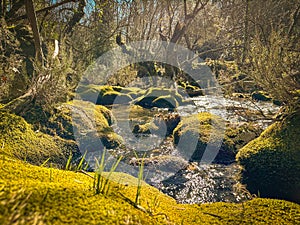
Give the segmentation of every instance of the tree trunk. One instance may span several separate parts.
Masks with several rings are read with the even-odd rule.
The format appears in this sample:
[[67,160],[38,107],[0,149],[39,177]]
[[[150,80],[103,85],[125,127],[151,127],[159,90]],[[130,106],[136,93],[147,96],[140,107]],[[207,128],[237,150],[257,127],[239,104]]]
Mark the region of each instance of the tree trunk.
[[248,44],[249,34],[248,29],[249,31],[249,4],[250,0],[246,0],[245,10],[244,27],[244,32],[243,49],[242,58],[242,62],[244,62],[247,54],[248,48]]
[[26,12],[29,22],[33,32],[35,49],[35,57],[36,61],[41,63],[42,65],[43,63],[43,54],[41,45],[41,41],[39,31],[38,29],[36,15],[34,7],[33,2],[32,0],[25,0],[25,4]]

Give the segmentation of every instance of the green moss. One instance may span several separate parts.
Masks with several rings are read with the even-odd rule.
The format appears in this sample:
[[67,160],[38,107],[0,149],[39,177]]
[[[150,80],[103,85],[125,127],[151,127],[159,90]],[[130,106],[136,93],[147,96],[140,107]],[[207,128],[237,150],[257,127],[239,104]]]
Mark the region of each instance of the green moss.
[[103,94],[103,95],[98,97],[96,104],[106,105],[119,104],[128,104],[131,100],[132,102],[132,98],[130,95],[121,93],[116,91],[108,91]]
[[246,123],[242,124],[238,124],[236,125],[232,124],[226,129],[225,133],[228,138],[228,140],[232,141],[236,150],[236,152],[241,148],[251,141],[256,138],[261,134],[262,130],[259,126],[255,126],[255,124],[249,123]]
[[158,224],[252,224],[260,223],[265,224],[297,224],[300,220],[300,206],[286,201],[266,199],[255,199],[242,204],[222,203],[191,205],[177,204],[175,200],[163,194],[156,189],[144,183],[141,190],[141,206],[151,214],[138,209],[129,203],[128,199],[133,201],[135,198],[137,179],[122,173],[113,173],[109,193],[105,195],[100,194],[96,195],[93,186],[93,179],[83,174],[74,172],[33,166],[0,154],[0,224],[6,225],[14,223],[33,224],[39,222],[43,224]]
[[202,90],[199,87],[188,84],[188,86],[187,84],[183,93],[186,92],[186,94],[187,94],[191,97],[202,96],[204,95]]
[[246,184],[248,189],[253,193],[258,194],[264,197],[273,197],[287,199],[300,203],[300,138],[300,117],[299,113],[290,118],[286,119],[282,122],[277,122],[264,131],[260,136],[260,137],[252,141],[240,150],[237,156],[237,160],[243,166],[242,177],[242,182]]
[[[0,146],[3,142],[9,153],[14,155],[21,159],[25,159],[34,164],[42,164],[47,158],[51,157],[50,163],[52,162],[63,168],[69,155],[72,151],[74,161],[81,155],[75,139],[73,130],[80,131],[82,135],[79,135],[76,140],[80,143],[90,140],[91,142],[100,139],[105,147],[112,148],[120,145],[124,140],[114,132],[111,126],[115,120],[112,114],[106,107],[88,102],[76,100],[62,105],[53,110],[53,114],[42,117],[43,115],[40,110],[34,110],[26,116],[28,118],[31,114],[31,120],[36,126],[37,132],[33,131],[31,126],[21,117],[3,112],[1,112],[0,133]],[[91,151],[92,149],[80,149],[83,151],[87,150]],[[75,113],[72,114],[72,109]],[[96,148],[97,146],[90,147]],[[45,134],[50,134],[50,136]]]

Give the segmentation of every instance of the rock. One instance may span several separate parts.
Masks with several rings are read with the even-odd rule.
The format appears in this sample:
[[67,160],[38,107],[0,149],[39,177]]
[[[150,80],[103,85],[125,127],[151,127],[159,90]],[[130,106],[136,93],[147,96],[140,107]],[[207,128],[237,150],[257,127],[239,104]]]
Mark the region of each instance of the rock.
[[204,96],[204,93],[203,92],[199,87],[191,85],[187,85],[185,89],[186,93],[191,97],[202,96]]
[[159,129],[153,122],[149,122],[144,124],[139,125],[141,124],[136,124],[134,127],[132,132],[136,134],[149,134],[153,133]]
[[173,96],[169,95],[165,96],[161,96],[153,100],[152,105],[152,107],[163,108],[174,109],[178,107],[179,105],[177,101]]
[[260,92],[256,92],[252,93],[252,96],[251,96],[253,100],[260,101],[270,101],[273,99],[269,97],[266,95],[266,93],[259,91]]
[[96,104],[101,105],[105,105],[122,104],[128,104],[131,100],[132,102],[132,98],[130,95],[121,93],[119,92],[114,91],[110,91],[105,93],[101,96],[100,94],[97,100]]
[[[206,153],[209,154],[214,154],[213,151],[217,150],[218,152],[213,162],[218,163],[223,163],[225,164],[233,162],[235,159],[235,153],[234,142],[229,139],[225,132],[225,124],[221,117],[205,112],[198,114],[182,118],[180,122],[173,132],[174,139],[174,143],[177,147],[180,153],[188,160],[201,160],[209,142],[212,150]],[[219,142],[223,140],[221,146],[219,146]]]
[[[89,140],[96,139],[90,143],[96,142],[94,146],[93,144],[93,150],[99,148],[96,146],[102,143],[106,148],[114,148],[120,145],[123,141],[121,137],[115,133],[110,125],[113,123],[114,119],[110,111],[105,106],[97,105],[92,104],[94,103],[79,101],[74,101],[68,105],[72,111],[72,122],[74,131],[78,134],[79,141],[84,138],[84,143],[90,145]],[[92,149],[87,149],[88,151],[92,150]],[[101,143],[99,142],[99,138],[101,141]]]
[[180,116],[177,114],[163,114],[159,113],[161,114],[156,115],[154,119],[154,124],[158,127],[166,127],[166,136],[168,136],[172,134],[174,129],[176,128],[180,121]]
[[300,112],[286,119],[281,122],[277,122],[268,128],[256,139],[252,141],[242,148],[237,155],[237,160],[243,168],[242,173],[242,183],[246,184],[248,190],[252,193],[262,197],[286,199],[300,203],[300,128]]
[[185,102],[184,101],[183,97],[174,90],[161,88],[150,88],[146,93],[135,101],[135,104],[141,106],[145,108],[151,108],[155,107],[160,108],[168,108],[173,110],[174,109],[180,105],[181,105]]
[[140,89],[136,88],[125,88],[117,86],[110,86],[106,85],[102,86],[94,85],[81,85],[76,90],[79,96],[82,100],[89,101],[96,104],[101,105],[123,104],[127,104],[133,100],[133,98],[135,98],[141,95],[142,91]]
[[159,113],[154,116],[154,120],[146,123],[144,124],[136,124],[134,127],[132,132],[136,134],[155,134],[166,137],[171,135],[176,127],[180,121],[180,116],[177,114],[167,114]]
[[[44,131],[52,135],[57,135],[64,139],[69,140],[75,140],[74,131],[77,135],[76,140],[78,142],[82,141],[87,144],[89,140],[93,143],[92,139],[97,139],[99,144],[108,148],[113,148],[120,145],[122,142],[122,138],[115,133],[114,132],[111,126],[114,123],[115,119],[112,114],[111,111],[104,106],[100,105],[96,105],[92,103],[78,100],[74,100],[74,101],[64,104],[54,110],[54,112],[46,123]],[[96,141],[92,148],[97,148]],[[93,149],[87,149],[90,151]]]

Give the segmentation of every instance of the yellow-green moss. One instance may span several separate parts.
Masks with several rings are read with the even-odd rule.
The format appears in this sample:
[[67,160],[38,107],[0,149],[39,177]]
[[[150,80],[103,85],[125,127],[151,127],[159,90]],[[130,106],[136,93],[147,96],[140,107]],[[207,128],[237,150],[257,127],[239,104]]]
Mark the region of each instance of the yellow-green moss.
[[97,104],[105,105],[120,104],[128,104],[131,100],[132,102],[132,97],[130,95],[121,93],[116,91],[108,91],[103,94],[101,98],[100,95],[97,100]]
[[[35,164],[41,164],[50,157],[52,159],[48,162],[53,162],[58,166],[63,167],[65,164],[67,156],[72,152],[74,157],[79,156],[80,155],[79,150],[74,140],[73,129],[85,133],[90,132],[90,130],[94,128],[91,121],[94,121],[95,128],[94,132],[95,136],[89,136],[88,138],[100,139],[106,148],[111,148],[119,145],[124,141],[120,136],[116,134],[110,126],[113,123],[114,119],[109,109],[100,105],[95,105],[89,102],[80,101],[76,100],[65,104],[55,109],[53,115],[50,116],[47,121],[43,121],[39,130],[34,131],[31,125],[28,124],[23,118],[7,112],[0,112],[0,146],[5,146],[7,153],[14,155],[20,159],[28,161]],[[80,142],[82,137],[80,135],[76,141]],[[79,112],[72,115],[72,110]],[[84,149],[90,151],[93,149]]]
[[282,122],[277,122],[272,125],[263,132],[260,137],[252,141],[241,149],[237,155],[238,162],[243,166],[242,177],[242,182],[246,184],[249,190],[254,193],[264,197],[274,197],[292,200],[300,203],[300,128],[300,115],[299,113],[290,118],[286,119]]
[[[104,137],[113,134],[113,129],[109,126],[114,123],[114,118],[110,110],[104,106],[100,105],[96,105],[92,103],[78,100],[75,100],[64,104],[54,109],[53,113],[45,124],[44,131],[53,135],[57,135],[65,139],[74,139],[73,132],[73,128],[76,129],[83,128],[91,129],[91,121],[94,121],[98,133],[100,137]],[[72,115],[72,110],[74,111]]]
[[51,158],[50,162],[60,164],[64,162],[64,157],[61,150],[57,145],[53,137],[40,132],[36,132],[32,130],[32,126],[27,123],[22,117],[11,114],[7,112],[0,112],[0,142],[1,146],[5,151],[8,155],[13,155],[22,160],[28,161],[32,163],[39,164],[43,163],[46,159]]
[[[181,118],[181,121],[173,131],[174,143],[184,155],[191,157],[196,160],[200,160],[208,143],[209,143],[213,146],[218,142],[223,141],[215,160],[215,162],[226,163],[232,162],[235,160],[235,156],[239,149],[250,141],[259,136],[261,130],[257,127],[250,124],[249,123],[237,126],[232,124],[228,125],[221,117],[212,114],[208,112],[203,112],[196,114]],[[191,146],[193,142],[198,142],[196,146]],[[179,141],[181,142],[179,146]]]
[[[244,224],[298,224],[300,220],[300,205],[284,201],[265,199],[256,199],[242,204],[224,203],[219,203],[196,205],[189,205],[177,204],[175,200],[161,193],[156,189],[144,183],[141,192],[141,206],[151,212],[152,216],[132,206],[127,199],[134,201],[136,190],[137,179],[122,173],[114,173],[110,185],[110,192],[106,195],[100,194],[96,195],[93,189],[93,179],[83,174],[74,172],[33,166],[12,158],[0,154],[0,224],[33,224],[35,220],[41,224],[153,224]],[[123,184],[114,183],[119,182]]]

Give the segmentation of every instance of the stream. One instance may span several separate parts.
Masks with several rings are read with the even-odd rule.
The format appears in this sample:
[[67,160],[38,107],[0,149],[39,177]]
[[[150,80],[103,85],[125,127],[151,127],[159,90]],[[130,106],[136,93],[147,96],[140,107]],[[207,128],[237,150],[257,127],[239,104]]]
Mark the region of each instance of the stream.
[[[146,182],[162,191],[166,194],[174,198],[180,203],[186,203],[191,204],[195,203],[220,202],[242,202],[252,197],[249,193],[237,180],[240,169],[238,165],[234,162],[228,165],[220,164],[205,164],[197,162],[191,162],[184,160],[174,146],[171,138],[162,137],[156,134],[132,134],[133,124],[137,123],[142,124],[148,121],[150,116],[159,113],[167,114],[174,113],[161,109],[146,110],[143,115],[147,116],[132,115],[128,110],[128,106],[118,105],[111,109],[118,122],[114,125],[114,131],[124,138],[126,147],[111,150],[112,154],[122,155],[124,160],[119,170],[128,172],[133,175],[137,176],[138,167],[140,158],[144,157],[144,178]],[[214,96],[201,96],[192,98],[193,104],[186,105],[178,108],[178,112],[180,116],[185,116],[207,111],[219,115],[228,122],[238,124],[247,123],[247,117],[256,118],[255,124],[264,129],[270,124],[270,120],[263,119],[262,113],[266,116],[273,116],[279,109],[279,107],[269,102],[254,102],[244,99],[226,99]]]
[[[134,134],[131,132],[133,123],[144,123],[147,117],[140,117],[136,115],[129,116],[126,106],[115,106],[115,113],[117,120],[114,130],[126,140],[126,148],[119,148],[112,150],[124,156],[123,171],[133,170],[132,175],[137,175],[138,164],[136,154],[140,157],[144,156],[146,158],[144,162],[145,166],[144,176],[147,183],[154,186],[168,195],[173,197],[180,203],[186,203],[191,204],[195,203],[216,202],[242,202],[252,197],[243,186],[238,183],[237,179],[240,169],[236,162],[228,165],[218,164],[205,164],[197,162],[188,162],[182,158],[173,144],[171,138],[163,138],[158,135],[152,134]],[[207,111],[219,115],[227,121],[231,123],[241,124],[247,122],[247,115],[256,118],[255,124],[264,129],[270,124],[270,120],[266,120],[261,114],[272,116],[279,110],[279,107],[268,102],[254,102],[244,99],[239,99],[235,100],[209,96],[192,97],[193,104],[186,105],[178,108],[178,112],[181,116],[185,116]],[[160,113],[171,113],[166,110],[153,109],[148,111],[148,115]]]

